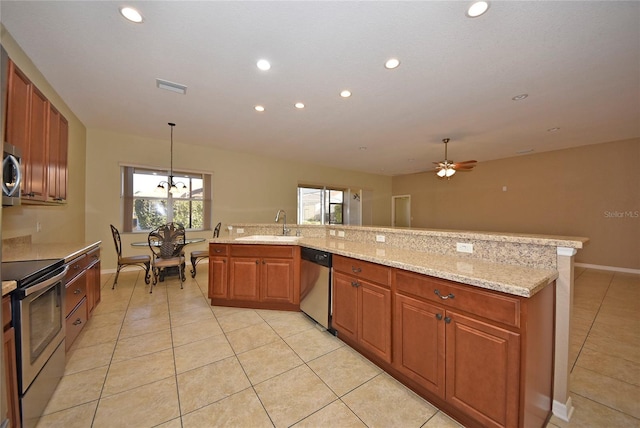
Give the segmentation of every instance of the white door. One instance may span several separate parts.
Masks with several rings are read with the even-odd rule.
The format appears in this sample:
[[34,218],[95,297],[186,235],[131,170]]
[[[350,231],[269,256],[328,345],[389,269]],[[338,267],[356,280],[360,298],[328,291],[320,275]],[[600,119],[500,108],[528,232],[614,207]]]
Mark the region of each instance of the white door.
[[411,195],[401,195],[399,196],[392,196],[392,225],[395,227],[411,227]]

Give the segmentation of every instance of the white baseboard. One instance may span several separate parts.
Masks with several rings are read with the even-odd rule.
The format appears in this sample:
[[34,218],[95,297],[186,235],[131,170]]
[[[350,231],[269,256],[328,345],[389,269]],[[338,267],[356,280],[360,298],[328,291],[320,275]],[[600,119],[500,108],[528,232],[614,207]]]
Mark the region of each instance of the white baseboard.
[[575,263],[574,266],[577,267],[581,267],[600,270],[620,272],[623,273],[640,274],[640,269],[633,269],[618,267],[598,265],[581,263]]

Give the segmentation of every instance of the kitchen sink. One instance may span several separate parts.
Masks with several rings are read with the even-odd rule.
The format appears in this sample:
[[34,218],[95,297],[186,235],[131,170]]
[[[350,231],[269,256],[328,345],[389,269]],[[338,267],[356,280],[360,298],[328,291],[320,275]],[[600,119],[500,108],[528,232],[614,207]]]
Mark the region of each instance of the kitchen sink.
[[251,235],[249,236],[242,237],[234,239],[237,241],[252,242],[254,241],[259,242],[289,242],[293,243],[298,241],[302,237],[298,236],[272,235]]

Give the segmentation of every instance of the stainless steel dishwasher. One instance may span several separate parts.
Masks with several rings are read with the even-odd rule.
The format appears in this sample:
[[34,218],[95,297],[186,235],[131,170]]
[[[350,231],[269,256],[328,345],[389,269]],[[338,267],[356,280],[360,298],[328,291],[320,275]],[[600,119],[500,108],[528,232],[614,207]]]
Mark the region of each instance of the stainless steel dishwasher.
[[314,320],[325,329],[329,329],[329,323],[331,308],[331,298],[330,294],[331,276],[331,268],[332,254],[327,252],[305,247],[301,247],[301,256],[300,309]]

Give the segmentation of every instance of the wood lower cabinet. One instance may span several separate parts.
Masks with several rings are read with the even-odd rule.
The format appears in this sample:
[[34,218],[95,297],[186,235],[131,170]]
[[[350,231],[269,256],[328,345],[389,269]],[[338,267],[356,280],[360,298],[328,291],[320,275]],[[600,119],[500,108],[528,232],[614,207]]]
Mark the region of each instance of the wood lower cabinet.
[[218,244],[210,244],[209,249],[209,272],[208,295],[209,299],[228,299],[228,245]]
[[299,247],[295,246],[269,245],[247,245],[243,244],[233,245],[210,244],[209,259],[209,295],[214,305],[233,306],[242,306],[260,308],[288,310],[299,310]]
[[79,255],[67,263],[68,269],[65,279],[65,305],[66,327],[66,337],[65,346],[68,351],[77,336],[86,324],[96,306],[100,301],[101,296],[100,283],[100,249],[96,248],[85,253]]
[[554,286],[549,286],[529,299],[480,289],[405,271],[396,270],[395,281],[393,330],[394,336],[392,373],[427,399],[460,420],[465,426],[504,427],[544,426],[551,412],[552,391]]
[[340,256],[333,256],[333,263],[334,272],[333,281],[333,312],[331,325],[338,333],[338,337],[358,348],[373,355],[386,363],[390,363],[392,354],[391,339],[391,268]]
[[6,415],[0,415],[0,419],[8,418],[9,422],[8,427],[15,428],[19,428],[21,424],[19,404],[16,353],[15,331],[12,322],[10,298],[9,295],[2,297],[3,331],[3,350],[4,374],[6,391],[7,405],[7,411]]

